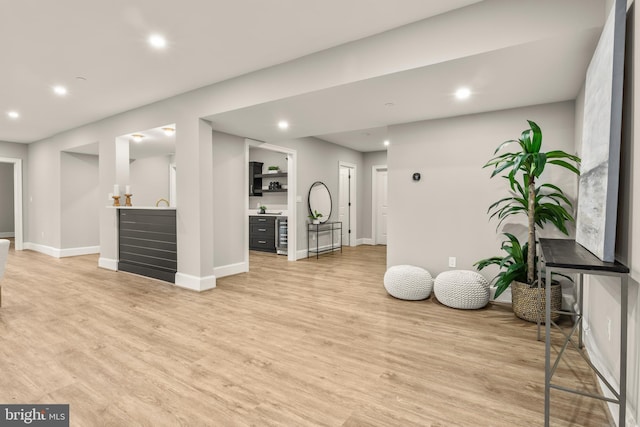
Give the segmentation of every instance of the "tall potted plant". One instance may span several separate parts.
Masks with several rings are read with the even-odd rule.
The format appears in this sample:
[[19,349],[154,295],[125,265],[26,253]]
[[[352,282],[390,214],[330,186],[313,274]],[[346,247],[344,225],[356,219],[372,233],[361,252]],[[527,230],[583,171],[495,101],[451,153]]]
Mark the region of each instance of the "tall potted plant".
[[[478,261],[475,265],[481,270],[490,265],[496,265],[502,270],[494,279],[496,287],[496,298],[514,282],[525,282],[520,288],[531,289],[524,294],[514,291],[512,295],[514,311],[517,316],[533,322],[542,317],[542,308],[530,305],[544,300],[536,294],[538,281],[536,265],[537,261],[536,248],[536,226],[543,228],[547,223],[551,223],[563,233],[568,235],[566,223],[575,221],[569,211],[573,207],[571,201],[558,186],[548,183],[537,185],[536,181],[543,173],[547,165],[554,165],[578,174],[580,158],[560,150],[542,152],[542,133],[540,128],[535,122],[528,120],[530,128],[523,131],[519,139],[506,141],[499,145],[493,156],[483,167],[493,167],[492,177],[501,176],[508,181],[511,195],[495,202],[489,207],[490,219],[495,217],[499,220],[498,229],[505,220],[513,215],[526,215],[528,220],[528,240],[523,246],[513,234],[504,233],[508,240],[503,243],[501,249],[507,254]],[[512,147],[516,149],[502,154],[503,149]],[[559,288],[555,293],[561,300],[561,292]],[[518,301],[522,297],[525,301]]]

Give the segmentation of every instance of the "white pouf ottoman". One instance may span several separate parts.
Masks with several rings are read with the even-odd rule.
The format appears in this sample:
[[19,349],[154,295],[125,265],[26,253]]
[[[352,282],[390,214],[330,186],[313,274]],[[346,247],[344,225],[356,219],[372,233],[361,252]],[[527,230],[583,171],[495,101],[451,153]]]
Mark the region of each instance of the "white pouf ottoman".
[[434,293],[439,302],[447,306],[460,309],[477,309],[485,307],[488,303],[490,298],[489,282],[480,274],[474,271],[458,270],[441,272],[436,278],[434,285]]
[[420,300],[428,298],[432,292],[433,284],[433,279],[430,273],[426,270],[417,266],[405,265],[397,265],[389,268],[384,276],[384,287],[390,295],[396,298],[406,300]]

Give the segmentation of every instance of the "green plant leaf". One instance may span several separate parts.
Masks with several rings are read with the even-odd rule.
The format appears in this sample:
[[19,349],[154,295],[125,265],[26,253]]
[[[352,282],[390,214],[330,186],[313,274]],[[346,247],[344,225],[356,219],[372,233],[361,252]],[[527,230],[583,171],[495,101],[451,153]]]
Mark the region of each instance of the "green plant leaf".
[[530,153],[532,152],[531,148],[532,142],[531,137],[531,133],[532,133],[530,129],[527,129],[522,132],[520,137],[521,145],[526,153]]
[[513,167],[514,162],[512,161],[506,161],[500,165],[496,165],[496,169],[492,172],[491,177],[492,178],[504,170],[510,167]]
[[545,168],[546,160],[547,162],[546,154],[544,153],[538,153],[534,155],[534,164],[532,172],[536,177],[540,177]]
[[494,152],[494,155],[498,153],[501,149],[507,145],[508,145],[515,142],[515,143],[519,143],[519,141],[515,140],[507,140],[499,145]]
[[580,171],[574,166],[567,162],[563,160],[562,160],[552,159],[554,160],[549,160],[548,163],[558,165],[575,173],[580,176]]
[[532,139],[532,143],[531,152],[534,153],[539,153],[541,148],[542,140],[542,132],[539,126],[534,122],[530,120],[527,120],[530,126],[533,135]]
[[577,156],[569,154],[561,150],[552,150],[554,151],[547,152],[547,158],[550,159],[562,159],[560,158],[568,159],[576,163],[581,163],[581,159]]

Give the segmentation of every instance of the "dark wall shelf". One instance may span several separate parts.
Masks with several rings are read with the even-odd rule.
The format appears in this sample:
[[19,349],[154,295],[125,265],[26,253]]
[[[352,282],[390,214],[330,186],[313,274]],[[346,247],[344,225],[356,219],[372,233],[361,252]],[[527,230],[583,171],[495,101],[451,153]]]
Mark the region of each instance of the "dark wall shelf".
[[287,177],[287,172],[281,172],[277,173],[273,173],[261,174],[256,174],[255,177],[258,178],[270,178],[283,177]]
[[265,193],[286,193],[287,189],[262,189],[263,179],[282,178],[288,178],[288,172],[268,173],[262,173],[263,166],[264,164],[260,162],[253,162],[253,161],[249,163],[249,196],[261,196]]

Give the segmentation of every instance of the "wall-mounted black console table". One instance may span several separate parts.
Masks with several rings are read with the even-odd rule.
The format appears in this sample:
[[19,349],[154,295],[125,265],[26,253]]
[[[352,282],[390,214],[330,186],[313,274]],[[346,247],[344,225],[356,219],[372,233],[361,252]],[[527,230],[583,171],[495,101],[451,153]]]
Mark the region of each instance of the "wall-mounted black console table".
[[[578,292],[578,311],[574,314],[576,321],[568,334],[551,320],[551,286],[546,286],[545,293],[545,426],[549,427],[550,411],[550,391],[554,389],[619,404],[619,426],[625,426],[626,406],[627,358],[627,322],[628,300],[628,278],[629,268],[618,262],[603,262],[579,244],[573,240],[561,239],[540,239],[540,269],[544,268],[546,276],[546,283],[551,283],[551,273],[556,272],[577,274]],[[618,391],[613,387],[587,357],[583,349],[583,274],[593,275],[616,276],[620,278],[621,293],[620,322],[620,372]],[[614,398],[604,396],[562,386],[552,383],[553,376],[566,349],[569,344],[573,345],[585,361],[611,392]],[[561,331],[565,339],[557,355],[555,362],[551,366],[551,329],[552,325]],[[578,331],[578,344],[571,338]]]
[[[342,253],[342,222],[338,221],[332,222],[328,221],[320,224],[307,224],[307,237],[308,257],[310,257],[312,253],[316,253],[316,258],[319,258],[319,254],[327,252],[333,252],[339,249]],[[329,245],[324,245],[321,249],[319,242],[321,233],[331,233],[331,241]],[[310,246],[311,236],[315,236],[316,242],[315,249]],[[336,244],[336,240],[334,236],[335,231],[339,233],[339,244]]]

